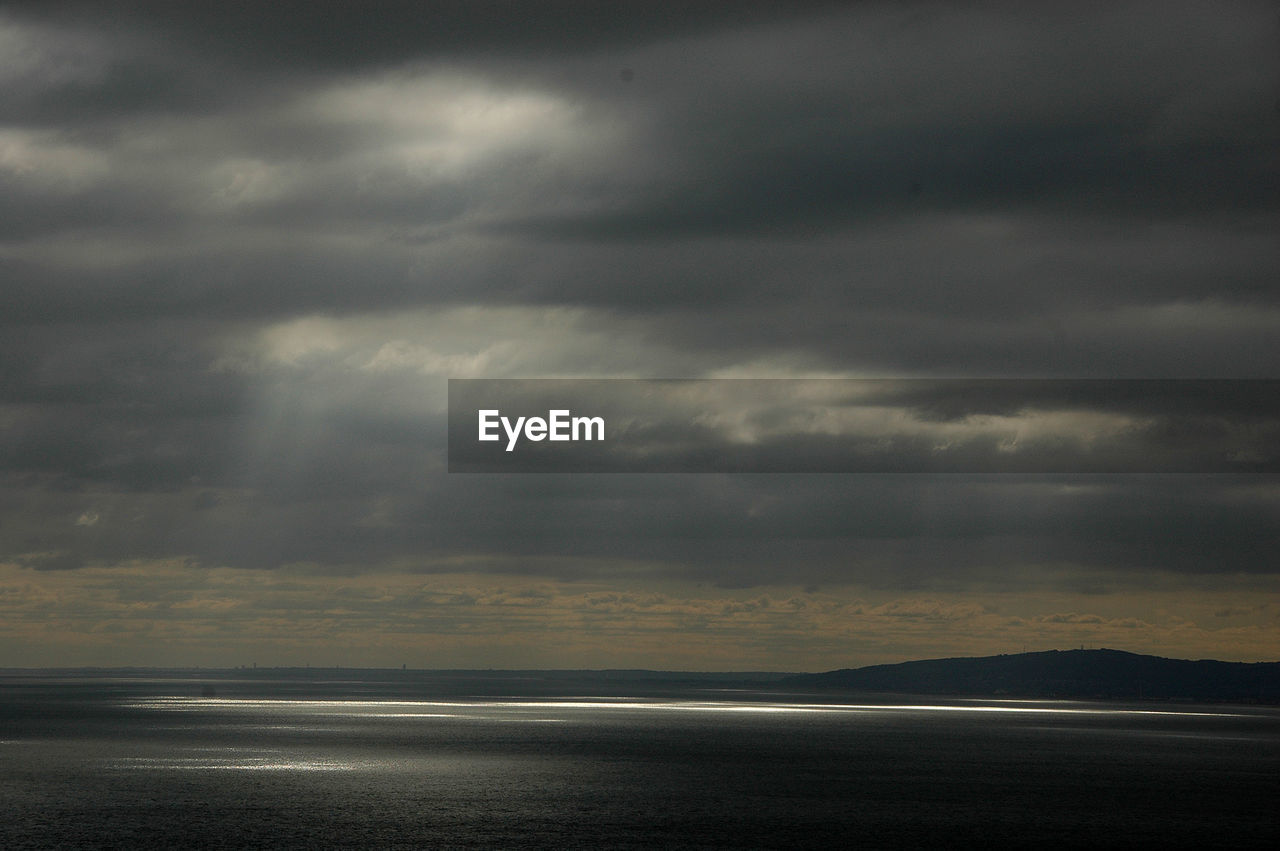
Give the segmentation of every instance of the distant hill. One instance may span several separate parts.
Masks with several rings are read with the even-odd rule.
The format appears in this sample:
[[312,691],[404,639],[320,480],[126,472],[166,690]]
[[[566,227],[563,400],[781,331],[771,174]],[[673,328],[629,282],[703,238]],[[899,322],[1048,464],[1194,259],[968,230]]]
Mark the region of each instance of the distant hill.
[[825,673],[797,675],[783,679],[778,685],[885,692],[1053,697],[1141,698],[1280,702],[1280,662],[1242,663],[1207,660],[1180,660],[1107,649],[1035,652],[983,657],[937,659],[838,670]]

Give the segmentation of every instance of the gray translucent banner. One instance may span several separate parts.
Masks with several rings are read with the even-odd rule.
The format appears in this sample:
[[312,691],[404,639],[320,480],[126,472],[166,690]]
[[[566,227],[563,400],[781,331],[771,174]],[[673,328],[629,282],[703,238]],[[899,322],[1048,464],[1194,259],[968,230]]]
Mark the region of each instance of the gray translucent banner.
[[456,473],[832,473],[1280,473],[1280,380],[796,379],[450,379],[449,384],[449,471]]

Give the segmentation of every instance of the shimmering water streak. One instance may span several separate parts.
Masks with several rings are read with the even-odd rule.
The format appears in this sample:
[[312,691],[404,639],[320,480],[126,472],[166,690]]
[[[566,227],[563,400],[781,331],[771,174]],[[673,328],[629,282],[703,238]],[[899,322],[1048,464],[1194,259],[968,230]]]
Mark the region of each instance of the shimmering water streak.
[[584,709],[588,710],[753,713],[813,713],[818,714],[916,712],[1041,714],[1059,715],[1201,717],[1248,717],[1239,713],[1158,709],[1141,709],[1088,706],[1053,706],[1005,701],[995,704],[837,704],[717,701],[713,702],[637,699],[620,700],[598,699],[571,700],[442,701],[330,700],[262,699],[164,697],[125,703],[120,705],[129,708],[162,711],[250,710],[302,710],[317,715],[375,717],[477,717],[461,713],[427,712],[428,707],[480,710],[503,710]]
[[193,757],[152,758],[128,757],[112,761],[112,768],[131,770],[190,770],[197,771],[219,770],[242,771],[345,771],[360,768],[356,763],[327,760],[311,760],[291,759],[280,757],[242,756],[225,758]]

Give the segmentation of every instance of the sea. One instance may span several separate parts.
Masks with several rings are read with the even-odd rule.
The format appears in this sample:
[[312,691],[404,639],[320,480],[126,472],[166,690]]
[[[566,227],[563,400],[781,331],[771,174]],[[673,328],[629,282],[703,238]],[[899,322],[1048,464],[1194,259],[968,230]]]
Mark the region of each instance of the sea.
[[126,674],[0,674],[0,848],[959,848],[963,847],[1280,848],[1280,706],[1002,699],[789,691],[781,685],[729,686],[715,682],[547,679],[514,675],[346,676],[340,672],[297,678]]

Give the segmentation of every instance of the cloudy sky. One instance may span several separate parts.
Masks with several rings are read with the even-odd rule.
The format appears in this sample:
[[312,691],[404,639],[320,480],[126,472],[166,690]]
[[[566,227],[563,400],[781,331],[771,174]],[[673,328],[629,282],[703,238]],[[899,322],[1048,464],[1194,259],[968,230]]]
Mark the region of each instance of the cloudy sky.
[[469,475],[446,472],[446,379],[511,377],[1280,378],[1280,14],[1271,3],[982,4],[705,2],[677,9],[650,2],[175,3],[0,3],[0,665],[269,664],[817,670],[932,656],[1098,645],[1171,656],[1251,660],[1280,658],[1280,489],[1273,475]]

